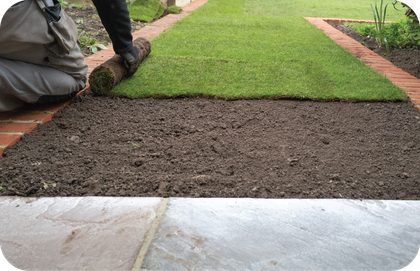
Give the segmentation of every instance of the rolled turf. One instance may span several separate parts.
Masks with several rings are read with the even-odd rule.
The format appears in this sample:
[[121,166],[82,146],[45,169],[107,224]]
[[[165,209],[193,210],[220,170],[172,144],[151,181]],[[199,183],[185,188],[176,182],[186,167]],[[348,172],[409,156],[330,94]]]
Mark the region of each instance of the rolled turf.
[[[124,59],[119,55],[114,55],[113,57],[104,63],[94,69],[89,77],[90,89],[97,94],[105,95],[111,91],[127,74],[127,70],[124,64]],[[151,51],[151,47],[150,43],[147,39],[143,38],[137,38],[133,43],[135,47],[139,50],[140,56],[140,61],[142,61],[149,55]]]

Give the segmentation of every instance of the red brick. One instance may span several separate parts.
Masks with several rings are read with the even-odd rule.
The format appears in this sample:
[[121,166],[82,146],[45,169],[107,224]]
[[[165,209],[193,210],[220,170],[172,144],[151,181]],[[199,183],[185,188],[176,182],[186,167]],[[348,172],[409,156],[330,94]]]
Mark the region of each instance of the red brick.
[[415,105],[420,105],[420,100],[411,100],[411,103]]
[[12,145],[16,143],[21,137],[21,135],[15,134],[0,134],[0,145]]
[[101,60],[89,60],[85,59],[85,63],[90,67],[95,66],[97,66],[103,63],[107,60],[108,60],[108,58],[104,58]]
[[419,93],[420,93],[420,89],[409,88],[405,87],[400,87],[404,92]]
[[37,127],[37,124],[35,123],[0,123],[0,132],[24,132],[28,133],[32,131],[33,129]]
[[0,112],[0,119],[6,117],[4,116],[8,116],[6,115],[10,113],[11,112]]
[[28,105],[27,107],[23,108],[23,110],[27,111],[31,111],[48,112],[52,112],[56,113],[60,110],[64,108],[64,103],[59,103],[61,104],[40,104]]
[[84,60],[86,63],[91,62],[103,62],[107,60],[108,60],[109,56],[104,55],[100,56],[93,55],[91,56],[84,59]]
[[389,78],[393,79],[393,78],[397,79],[412,80],[420,80],[410,75],[398,74],[387,74],[386,77]]
[[420,80],[416,78],[412,79],[404,78],[395,78],[390,81],[401,83],[420,83]]
[[375,70],[380,73],[386,74],[401,75],[407,75],[407,73],[399,69],[393,68],[395,69],[380,68],[376,68]]
[[395,66],[392,64],[387,64],[371,63],[367,63],[365,64],[373,68],[384,69],[393,69]]
[[419,88],[420,88],[420,83],[417,84],[413,83],[397,83],[399,82],[395,83],[393,81],[393,84],[399,86],[404,87]]
[[42,123],[53,120],[52,119],[52,115],[47,113],[38,113],[24,112],[15,111],[11,112],[7,112],[6,114],[1,114],[0,116],[0,120],[8,120],[33,121],[42,121]]
[[418,94],[407,94],[408,97],[414,99],[420,99],[420,93]]

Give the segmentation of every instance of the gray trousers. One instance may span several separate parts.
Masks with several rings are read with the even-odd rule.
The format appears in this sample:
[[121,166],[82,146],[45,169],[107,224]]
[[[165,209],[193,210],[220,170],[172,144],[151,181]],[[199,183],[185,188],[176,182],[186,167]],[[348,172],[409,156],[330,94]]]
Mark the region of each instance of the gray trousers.
[[[59,14],[61,18],[57,21],[47,21],[41,8],[36,0],[25,0],[13,6],[6,12],[0,25],[0,112],[13,110],[22,106],[26,103],[62,102],[70,98],[85,87],[86,76],[88,68],[77,43],[78,34],[76,25],[66,14],[62,9]],[[43,0],[47,8],[54,4],[52,0]]]
[[[29,63],[15,60],[4,59],[0,58],[0,112],[13,110],[22,106],[26,103],[47,102],[62,101],[68,99],[77,94],[85,85],[83,81],[78,80],[67,74],[54,68]],[[46,95],[47,99],[40,98]]]

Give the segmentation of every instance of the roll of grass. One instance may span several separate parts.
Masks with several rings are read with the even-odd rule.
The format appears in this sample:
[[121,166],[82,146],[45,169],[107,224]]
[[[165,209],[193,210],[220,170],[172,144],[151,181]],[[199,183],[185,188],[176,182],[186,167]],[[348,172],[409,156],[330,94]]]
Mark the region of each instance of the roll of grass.
[[[114,55],[113,57],[104,63],[94,69],[89,77],[90,89],[95,93],[101,95],[105,95],[109,93],[127,74],[127,70],[124,64],[124,59],[119,55]],[[151,47],[150,43],[147,39],[143,38],[138,38],[133,42],[139,51],[140,55],[140,61],[144,60],[151,52]]]
[[131,19],[147,22],[153,21],[151,20],[159,18],[165,13],[166,8],[163,4],[156,0],[135,0],[132,4],[128,3],[128,7]]
[[168,13],[171,14],[178,14],[182,12],[182,7],[176,6],[172,6],[168,7]]

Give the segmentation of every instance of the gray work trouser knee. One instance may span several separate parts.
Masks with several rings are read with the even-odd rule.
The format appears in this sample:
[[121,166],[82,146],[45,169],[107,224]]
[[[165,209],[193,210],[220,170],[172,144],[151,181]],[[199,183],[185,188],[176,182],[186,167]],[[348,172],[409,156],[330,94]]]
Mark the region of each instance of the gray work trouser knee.
[[82,80],[76,80],[71,76],[63,72],[53,68],[24,62],[0,58],[0,112],[9,111],[23,106],[24,102],[31,103],[61,102],[75,96],[77,92],[84,88],[85,84]]

